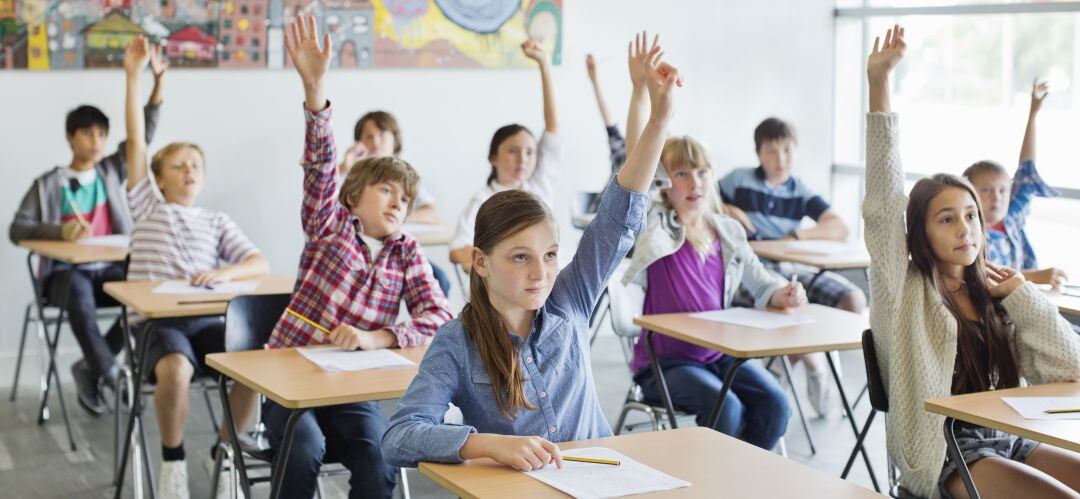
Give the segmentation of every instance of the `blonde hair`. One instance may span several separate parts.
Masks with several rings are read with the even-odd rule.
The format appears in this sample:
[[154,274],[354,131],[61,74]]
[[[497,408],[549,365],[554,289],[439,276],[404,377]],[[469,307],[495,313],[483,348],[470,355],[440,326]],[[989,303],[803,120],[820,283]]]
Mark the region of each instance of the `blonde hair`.
[[[710,173],[710,178],[705,187],[705,207],[707,212],[713,214],[725,214],[718,195],[716,182],[711,178],[713,174],[713,166],[710,153],[704,144],[689,136],[669,137],[665,143],[661,154],[660,161],[669,177],[677,168],[685,166],[693,170],[704,169]],[[715,237],[710,226],[703,230],[690,227],[686,227],[686,238],[703,259],[713,252]],[[665,192],[661,190],[661,195],[665,208],[674,209]]]
[[186,142],[172,142],[163,147],[154,154],[151,160],[150,167],[155,178],[160,177],[162,169],[166,160],[174,154],[184,149],[190,149],[197,152],[205,167],[205,156],[201,148],[197,144]]
[[348,209],[352,210],[352,201],[360,196],[364,187],[384,182],[400,182],[408,200],[407,214],[412,212],[420,180],[419,176],[413,167],[405,161],[391,156],[392,157],[365,158],[358,161],[351,167],[341,187],[339,194],[339,201]]

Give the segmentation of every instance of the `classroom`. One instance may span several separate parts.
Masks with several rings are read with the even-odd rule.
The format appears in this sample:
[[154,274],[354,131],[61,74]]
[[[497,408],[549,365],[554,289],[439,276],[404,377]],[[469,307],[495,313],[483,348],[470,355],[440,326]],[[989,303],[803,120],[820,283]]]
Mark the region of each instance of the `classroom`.
[[444,498],[579,497],[1080,498],[1080,170],[1074,166],[1080,121],[1080,1],[984,0],[0,0],[0,159],[8,238],[0,251],[0,430],[0,498]]

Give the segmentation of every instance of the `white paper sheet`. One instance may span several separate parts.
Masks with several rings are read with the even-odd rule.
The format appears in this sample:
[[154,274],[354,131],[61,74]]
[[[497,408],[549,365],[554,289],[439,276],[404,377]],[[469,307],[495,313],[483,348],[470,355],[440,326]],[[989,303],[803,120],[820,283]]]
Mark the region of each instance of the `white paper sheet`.
[[407,223],[402,225],[402,230],[407,233],[414,235],[433,233],[440,233],[446,231],[444,227],[439,225],[412,223]]
[[846,254],[858,253],[863,251],[863,248],[845,243],[832,241],[820,240],[802,240],[788,242],[785,246],[789,251],[808,254],[823,255]]
[[805,324],[810,324],[816,322],[814,318],[797,314],[787,314],[740,307],[728,309],[695,313],[690,315],[692,317],[717,322],[726,323],[766,330]]
[[563,455],[620,461],[620,465],[616,466],[610,465],[564,461],[562,470],[552,465],[525,474],[574,497],[585,498],[618,497],[673,489],[691,486],[691,483],[671,476],[634,460],[616,451],[601,446],[566,450]]
[[1006,403],[1025,419],[1034,420],[1080,420],[1080,412],[1059,414],[1047,414],[1043,411],[1050,409],[1071,409],[1080,408],[1080,398],[1070,397],[1002,397],[1002,401]]
[[114,234],[112,235],[98,236],[88,237],[77,240],[77,244],[122,248],[127,249],[130,245],[130,238],[128,235],[120,234]]
[[333,372],[354,371],[404,366],[416,366],[413,362],[397,354],[390,350],[382,349],[366,351],[348,351],[337,348],[301,348],[296,351],[324,370]]
[[154,288],[152,292],[156,294],[178,294],[185,295],[189,294],[193,295],[206,294],[231,294],[248,293],[253,291],[258,288],[260,280],[243,280],[214,284],[210,288],[204,287],[192,286],[188,281],[166,281]]

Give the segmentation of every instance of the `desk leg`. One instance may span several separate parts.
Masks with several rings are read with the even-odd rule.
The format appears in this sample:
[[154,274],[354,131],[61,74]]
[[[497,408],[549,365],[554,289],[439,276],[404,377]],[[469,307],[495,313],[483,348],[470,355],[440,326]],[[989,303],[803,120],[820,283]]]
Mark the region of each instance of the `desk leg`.
[[[853,433],[856,437],[858,442],[860,432],[855,421],[852,409],[849,403],[838,371],[835,362],[829,352],[826,352],[826,358],[839,393],[844,411]],[[858,448],[863,457],[864,463],[870,476],[873,485],[876,491],[880,493],[881,490],[877,480],[875,471],[872,465],[864,446]]]
[[677,423],[673,406],[670,395],[663,372],[654,352],[652,340],[654,333],[652,330],[646,332],[646,349],[661,397],[670,421],[671,429],[677,429]]
[[[76,446],[57,367],[56,353],[70,291],[71,278],[75,267],[70,267],[65,272],[62,278],[62,286],[61,301],[58,305],[59,313],[53,334],[51,338],[46,327],[45,332],[48,354],[48,366],[46,370],[44,391],[42,395],[40,404],[38,424],[42,426],[48,419],[48,410],[47,406],[50,388],[54,382],[68,436],[71,451],[76,451]],[[43,310],[41,319],[44,320]]]
[[751,359],[748,358],[737,358],[726,373],[720,393],[708,419],[708,427],[714,430],[725,402],[726,396],[732,384],[734,376],[744,363]]
[[944,433],[949,457],[956,465],[956,470],[960,475],[970,499],[979,499],[980,496],[971,477],[969,468],[964,460],[955,437],[955,418],[947,417],[944,422]]
[[[143,379],[147,369],[146,360],[149,348],[149,338],[153,333],[153,323],[151,320],[143,331],[144,339],[139,347],[139,353],[134,361],[138,364],[138,368],[133,374],[134,378],[134,385],[131,395],[131,405],[127,428],[123,442],[123,450],[119,456],[120,462],[114,482],[114,498],[119,499],[122,493],[124,477],[131,448],[132,438],[135,438],[136,424],[141,425],[142,398],[141,393]],[[153,475],[152,470],[146,469],[146,474]],[[144,449],[147,443],[143,440],[141,444]],[[141,430],[138,437],[142,437]]]
[[858,436],[856,443],[846,463],[841,475],[841,479],[846,479],[858,455],[863,449],[865,439],[871,427],[877,412],[876,410],[871,409],[863,429]]
[[290,453],[296,425],[299,419],[306,411],[302,409],[292,409],[287,420],[281,447],[276,453],[272,475],[270,499],[279,499],[281,494],[281,489],[284,479],[284,475],[288,459]]
[[816,446],[806,417],[803,408],[799,394],[795,387],[793,378],[791,374],[791,369],[790,362],[786,356],[779,356],[782,365],[795,402],[797,411],[799,415],[810,449],[812,455],[816,455]]
[[[221,402],[223,406],[224,420],[227,427],[231,445],[233,449],[234,462],[232,464],[237,472],[244,496],[249,498],[252,497],[245,462],[244,463],[243,451],[240,445],[229,402],[227,386],[227,376],[220,374],[218,385]],[[218,479],[218,477],[211,477],[215,483]]]

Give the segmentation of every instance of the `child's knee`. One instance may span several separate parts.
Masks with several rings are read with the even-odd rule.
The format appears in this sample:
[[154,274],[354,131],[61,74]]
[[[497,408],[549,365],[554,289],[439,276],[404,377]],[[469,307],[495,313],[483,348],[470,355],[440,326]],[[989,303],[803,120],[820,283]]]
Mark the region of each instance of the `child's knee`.
[[842,298],[837,308],[856,313],[861,313],[866,309],[867,303],[866,297],[862,291],[858,289],[854,289]]
[[172,353],[162,356],[155,365],[155,374],[159,384],[188,385],[194,373],[194,368],[187,357],[178,353]]

